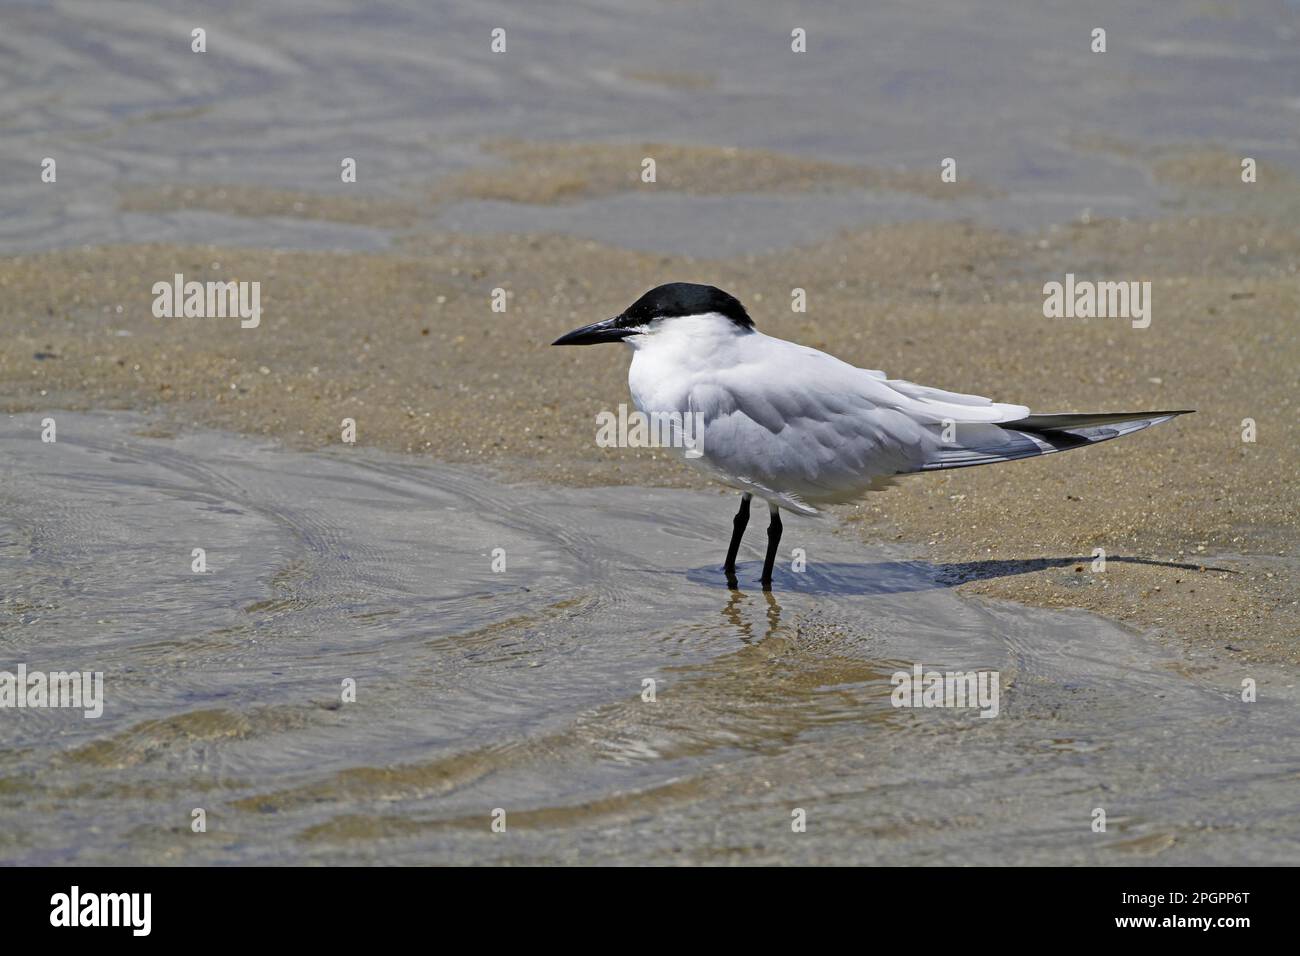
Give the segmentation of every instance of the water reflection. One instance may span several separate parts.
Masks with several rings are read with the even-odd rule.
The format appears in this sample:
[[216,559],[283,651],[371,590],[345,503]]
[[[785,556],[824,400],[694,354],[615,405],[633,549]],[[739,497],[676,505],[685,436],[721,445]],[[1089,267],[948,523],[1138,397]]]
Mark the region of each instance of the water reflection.
[[[727,623],[739,633],[743,641],[751,644],[756,642],[753,633],[753,625],[742,613],[743,605],[749,603],[745,593],[738,590],[731,590],[726,604],[722,610],[722,614]],[[780,625],[782,608],[774,594],[769,591],[760,591],[767,605],[766,612],[767,627],[765,633],[756,641],[762,641],[772,636]]]

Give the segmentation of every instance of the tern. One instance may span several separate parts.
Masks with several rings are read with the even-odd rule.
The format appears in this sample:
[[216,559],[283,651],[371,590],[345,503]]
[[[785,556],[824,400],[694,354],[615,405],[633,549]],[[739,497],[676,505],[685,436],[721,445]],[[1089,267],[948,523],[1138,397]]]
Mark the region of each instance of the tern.
[[782,528],[780,510],[815,516],[819,506],[850,502],[904,474],[1003,462],[1078,448],[1139,431],[1192,410],[1078,414],[1031,414],[1028,407],[887,378],[884,372],[855,367],[821,351],[760,333],[739,299],[713,286],[672,282],[649,290],[618,316],[570,331],[552,345],[585,345],[621,341],[633,348],[628,384],[635,405],[644,415],[681,423],[702,423],[682,444],[685,459],[722,484],[742,492],[724,567],[729,588],[738,588],[735,563],[754,495],[767,502],[771,516],[761,586],[769,592]]

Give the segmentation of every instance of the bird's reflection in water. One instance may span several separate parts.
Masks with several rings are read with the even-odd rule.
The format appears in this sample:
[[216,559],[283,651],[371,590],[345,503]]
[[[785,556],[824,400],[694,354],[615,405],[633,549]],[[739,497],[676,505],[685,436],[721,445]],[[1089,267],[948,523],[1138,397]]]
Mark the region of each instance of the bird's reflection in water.
[[[771,592],[732,592],[720,607],[725,650],[709,659],[672,668],[676,728],[681,735],[676,753],[700,754],[739,748],[773,754],[783,752],[798,742],[809,743],[811,732],[825,733],[832,725],[850,724],[860,728],[859,735],[880,722],[894,720],[898,711],[890,705],[889,673],[883,663],[864,656],[861,635],[850,627],[822,620],[804,621],[797,598],[789,598],[784,607]],[[673,752],[666,741],[656,745],[660,757]]]
[[747,596],[739,590],[732,590],[727,603],[722,611],[724,617],[740,634],[742,640],[750,644],[765,640],[773,635],[780,625],[782,608],[771,591],[761,591],[767,605],[767,629],[759,638],[755,639],[752,624],[743,613],[743,605]]

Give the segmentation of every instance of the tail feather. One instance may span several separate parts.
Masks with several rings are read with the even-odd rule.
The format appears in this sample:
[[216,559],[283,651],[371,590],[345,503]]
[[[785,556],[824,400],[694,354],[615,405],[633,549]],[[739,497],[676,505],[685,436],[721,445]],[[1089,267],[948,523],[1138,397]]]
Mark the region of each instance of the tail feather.
[[1048,454],[1102,442],[1148,428],[1193,410],[1122,413],[1030,415],[1024,418],[995,425],[958,426],[957,444],[941,449],[936,457],[922,466],[921,471],[974,466]]

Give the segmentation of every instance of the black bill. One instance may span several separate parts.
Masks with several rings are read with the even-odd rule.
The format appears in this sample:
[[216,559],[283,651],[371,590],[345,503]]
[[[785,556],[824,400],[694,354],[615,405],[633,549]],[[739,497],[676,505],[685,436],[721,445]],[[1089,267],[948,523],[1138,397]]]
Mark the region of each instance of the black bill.
[[560,337],[551,345],[587,345],[619,341],[638,332],[637,327],[620,326],[620,322],[626,321],[623,316],[618,316],[576,329]]

